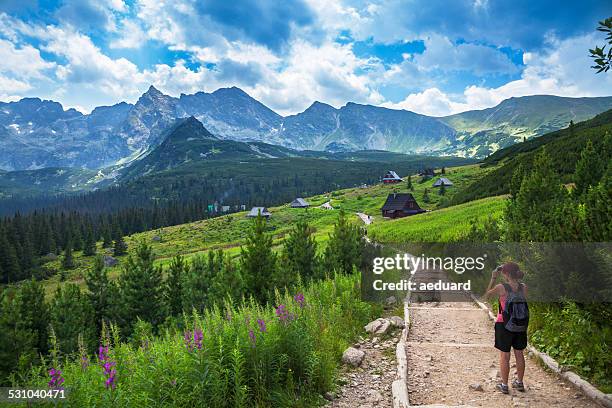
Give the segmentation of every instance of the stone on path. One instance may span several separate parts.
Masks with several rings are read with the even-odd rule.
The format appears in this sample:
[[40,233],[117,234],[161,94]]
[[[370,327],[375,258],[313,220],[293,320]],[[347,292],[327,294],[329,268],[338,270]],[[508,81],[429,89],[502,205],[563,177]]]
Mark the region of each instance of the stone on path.
[[404,328],[405,327],[405,323],[404,319],[398,316],[392,316],[387,319],[394,327],[400,328]]
[[342,362],[350,365],[356,367],[360,365],[365,357],[365,353],[362,351],[352,347],[348,347],[344,352],[342,358]]
[[379,318],[367,324],[364,328],[366,332],[374,334],[385,334],[389,328],[391,324],[388,319],[381,318]]
[[481,384],[477,383],[473,383],[475,384],[470,384],[470,389],[474,391],[480,391],[480,392],[484,391],[484,390]]

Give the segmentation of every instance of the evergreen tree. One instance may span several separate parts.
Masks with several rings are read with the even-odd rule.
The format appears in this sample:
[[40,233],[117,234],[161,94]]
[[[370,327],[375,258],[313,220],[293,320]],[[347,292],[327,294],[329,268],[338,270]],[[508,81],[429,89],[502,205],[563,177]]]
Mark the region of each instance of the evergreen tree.
[[430,202],[430,200],[428,188],[425,188],[423,194],[423,202],[428,203]]
[[316,242],[312,235],[312,230],[306,222],[298,222],[291,231],[285,240],[282,254],[283,268],[278,270],[278,277],[276,280],[277,285],[290,287],[296,283],[297,276],[299,275],[305,280],[316,278],[319,271]]
[[612,201],[612,166],[610,166],[606,175],[598,185],[589,189],[584,203],[585,233],[583,240],[593,242],[608,242],[612,241],[612,207],[610,204]]
[[183,286],[183,309],[186,311],[191,311],[194,309],[201,312],[209,305],[209,293],[212,283],[212,276],[209,269],[209,264],[203,255],[199,255],[192,258],[191,264],[187,271]]
[[441,170],[441,174],[445,174],[446,172],[445,167],[442,167]]
[[11,373],[15,371],[26,371],[35,360],[37,356],[37,352],[35,348],[35,342],[38,338],[33,331],[27,327],[27,323],[21,316],[17,297],[14,289],[5,289],[0,292],[0,386],[7,386],[11,385],[8,378]]
[[575,177],[575,182],[576,186],[574,191],[577,196],[585,193],[588,191],[589,186],[595,186],[603,176],[606,163],[603,162],[599,153],[595,149],[590,139],[588,140],[585,147],[581,153],[580,158],[576,164]]
[[446,188],[444,184],[441,184],[440,188],[439,189],[439,195],[444,196],[446,192]]
[[166,297],[170,316],[176,316],[180,315],[183,309],[183,281],[188,273],[187,269],[187,265],[181,255],[176,255],[172,260],[169,267],[166,283]]
[[113,252],[114,256],[121,256],[126,254],[127,252],[127,245],[121,235],[118,235],[115,239],[113,248]]
[[414,186],[413,186],[411,177],[409,174],[407,181],[407,189],[410,191],[414,191]]
[[112,288],[113,284],[109,281],[102,257],[98,255],[94,261],[94,265],[87,273],[85,277],[85,281],[88,290],[87,297],[93,311],[93,319],[96,329],[96,333],[100,333],[102,322],[111,320],[111,302],[118,299],[113,294]]
[[559,207],[566,198],[567,194],[561,183],[558,175],[553,169],[551,160],[545,149],[535,158],[533,170],[524,176],[519,189],[515,196],[511,198],[505,210],[505,219],[508,223],[507,238],[510,242],[529,241],[548,241],[554,236],[555,214]]
[[92,256],[96,254],[96,243],[91,225],[89,225],[85,237],[83,250],[83,254],[86,256]]
[[8,283],[15,282],[21,278],[21,272],[17,254],[14,247],[7,238],[4,230],[0,230],[0,275],[2,283]]
[[217,259],[222,260],[222,267],[217,274],[213,275],[209,299],[209,303],[221,305],[226,298],[229,297],[233,300],[236,301],[240,299],[244,292],[244,281],[239,270],[231,259],[230,257],[224,256],[220,249],[217,254]]
[[32,343],[39,353],[46,353],[47,349],[48,333],[48,307],[45,301],[45,294],[44,289],[41,283],[34,280],[30,280],[21,285],[17,295],[18,316],[22,320],[23,328],[32,333]]
[[64,251],[64,255],[62,259],[62,268],[65,270],[73,269],[75,267],[72,250],[72,242],[68,241],[66,245],[66,247]]
[[105,224],[103,231],[103,245],[102,243],[103,248],[109,248],[111,247],[113,243],[112,234],[110,228]]
[[272,280],[274,278],[276,269],[276,256],[272,250],[272,237],[265,232],[266,224],[265,218],[258,214],[246,240],[246,245],[241,248],[240,268],[242,275],[246,281],[248,293],[252,294],[254,298],[263,303],[268,300],[273,289]]
[[137,248],[134,255],[129,255],[123,269],[123,273],[120,277],[120,284],[124,322],[129,333],[137,318],[150,323],[156,328],[165,318],[165,310],[163,299],[163,291],[162,268],[153,266],[154,256],[151,247],[142,241]]
[[329,273],[335,271],[346,274],[352,273],[354,267],[360,260],[361,250],[361,234],[358,227],[349,223],[346,218],[344,210],[340,209],[338,220],[334,227],[334,229],[329,238],[328,245],[325,251],[325,265]]
[[95,345],[96,335],[96,330],[93,318],[93,309],[85,296],[81,292],[80,288],[75,284],[67,284],[57,288],[55,295],[51,302],[50,309],[50,323],[58,340],[60,350],[65,354],[72,353],[78,350],[79,335],[81,335],[84,342],[91,348]]

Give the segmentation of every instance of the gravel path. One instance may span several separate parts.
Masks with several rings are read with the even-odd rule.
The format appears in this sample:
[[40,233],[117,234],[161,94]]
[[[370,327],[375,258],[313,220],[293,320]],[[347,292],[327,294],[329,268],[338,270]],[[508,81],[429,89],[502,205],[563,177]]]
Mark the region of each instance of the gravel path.
[[[411,405],[421,405],[434,404],[492,407],[600,407],[568,383],[547,372],[532,359],[527,359],[525,380],[527,391],[523,393],[512,390],[510,395],[504,395],[495,390],[495,386],[498,381],[498,352],[493,346],[493,325],[486,313],[471,302],[446,302],[438,303],[413,303],[410,309],[411,327],[408,337],[407,349],[408,365],[408,390]],[[514,376],[515,371],[514,356],[512,355],[510,377]],[[480,386],[482,391],[472,389],[469,385]]]

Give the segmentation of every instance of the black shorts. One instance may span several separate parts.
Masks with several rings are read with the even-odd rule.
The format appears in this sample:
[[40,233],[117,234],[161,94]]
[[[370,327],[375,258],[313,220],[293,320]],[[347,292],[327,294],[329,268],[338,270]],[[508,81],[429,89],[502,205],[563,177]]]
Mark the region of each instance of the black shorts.
[[526,348],[527,344],[527,333],[525,332],[517,333],[508,331],[501,322],[495,322],[495,348],[503,352],[510,352],[512,348],[516,350],[522,350]]

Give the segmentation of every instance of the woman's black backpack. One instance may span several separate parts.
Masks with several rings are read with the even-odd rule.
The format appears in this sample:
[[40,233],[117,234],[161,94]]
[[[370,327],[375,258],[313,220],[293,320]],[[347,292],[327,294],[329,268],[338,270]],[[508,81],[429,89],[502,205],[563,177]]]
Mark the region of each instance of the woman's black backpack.
[[522,282],[517,291],[513,291],[512,287],[508,283],[503,283],[504,287],[507,292],[505,306],[502,312],[504,327],[509,331],[518,333],[527,331],[529,320],[529,311],[527,301],[524,294]]

